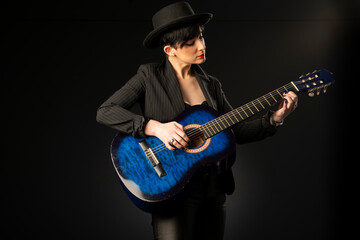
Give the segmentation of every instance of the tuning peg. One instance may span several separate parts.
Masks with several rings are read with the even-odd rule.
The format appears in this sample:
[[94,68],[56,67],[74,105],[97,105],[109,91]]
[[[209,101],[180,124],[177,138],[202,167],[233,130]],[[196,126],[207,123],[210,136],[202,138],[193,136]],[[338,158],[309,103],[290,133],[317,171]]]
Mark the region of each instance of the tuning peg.
[[308,95],[310,97],[314,97],[315,93],[314,95],[314,92],[309,92]]
[[317,95],[321,94],[320,93],[320,89],[317,89],[316,94]]
[[327,91],[327,87],[326,85],[323,89],[323,93],[326,93]]

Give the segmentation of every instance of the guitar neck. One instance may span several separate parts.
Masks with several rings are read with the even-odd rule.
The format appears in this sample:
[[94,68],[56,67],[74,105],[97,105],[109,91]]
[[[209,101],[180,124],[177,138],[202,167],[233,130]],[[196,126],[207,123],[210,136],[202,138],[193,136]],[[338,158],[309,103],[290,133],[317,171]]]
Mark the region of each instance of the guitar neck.
[[256,114],[277,103],[283,99],[283,94],[292,91],[298,91],[298,89],[294,83],[292,82],[287,84],[254,100],[231,111],[203,125],[199,128],[203,133],[207,139],[236,124]]

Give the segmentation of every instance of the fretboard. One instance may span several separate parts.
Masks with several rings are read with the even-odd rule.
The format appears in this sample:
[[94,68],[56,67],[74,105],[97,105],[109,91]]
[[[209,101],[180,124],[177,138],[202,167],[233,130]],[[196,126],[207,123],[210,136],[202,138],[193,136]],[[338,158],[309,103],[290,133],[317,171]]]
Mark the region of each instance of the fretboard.
[[204,134],[206,139],[207,139],[236,124],[256,114],[277,103],[283,99],[285,93],[292,91],[297,91],[295,85],[291,82],[275,90],[260,97],[225,114],[203,125],[199,128]]

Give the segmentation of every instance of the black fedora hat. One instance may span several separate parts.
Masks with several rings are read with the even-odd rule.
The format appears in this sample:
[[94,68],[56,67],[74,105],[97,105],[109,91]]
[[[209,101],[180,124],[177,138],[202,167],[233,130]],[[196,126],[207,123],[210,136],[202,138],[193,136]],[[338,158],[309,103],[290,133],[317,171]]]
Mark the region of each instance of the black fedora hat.
[[213,15],[210,13],[205,13],[195,14],[193,10],[188,2],[176,2],[165,7],[161,9],[152,17],[153,28],[155,29],[148,34],[143,42],[144,48],[154,48],[159,46],[159,41],[161,36],[166,32],[181,25],[191,23],[198,23],[203,25],[210,21]]

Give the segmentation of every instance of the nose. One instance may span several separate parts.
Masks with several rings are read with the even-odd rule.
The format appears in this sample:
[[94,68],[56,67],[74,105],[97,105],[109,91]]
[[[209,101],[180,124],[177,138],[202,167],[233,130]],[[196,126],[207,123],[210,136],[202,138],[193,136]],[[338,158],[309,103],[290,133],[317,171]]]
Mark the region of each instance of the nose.
[[204,51],[206,49],[205,40],[203,39],[198,39],[197,43],[198,41],[198,48],[200,51]]

